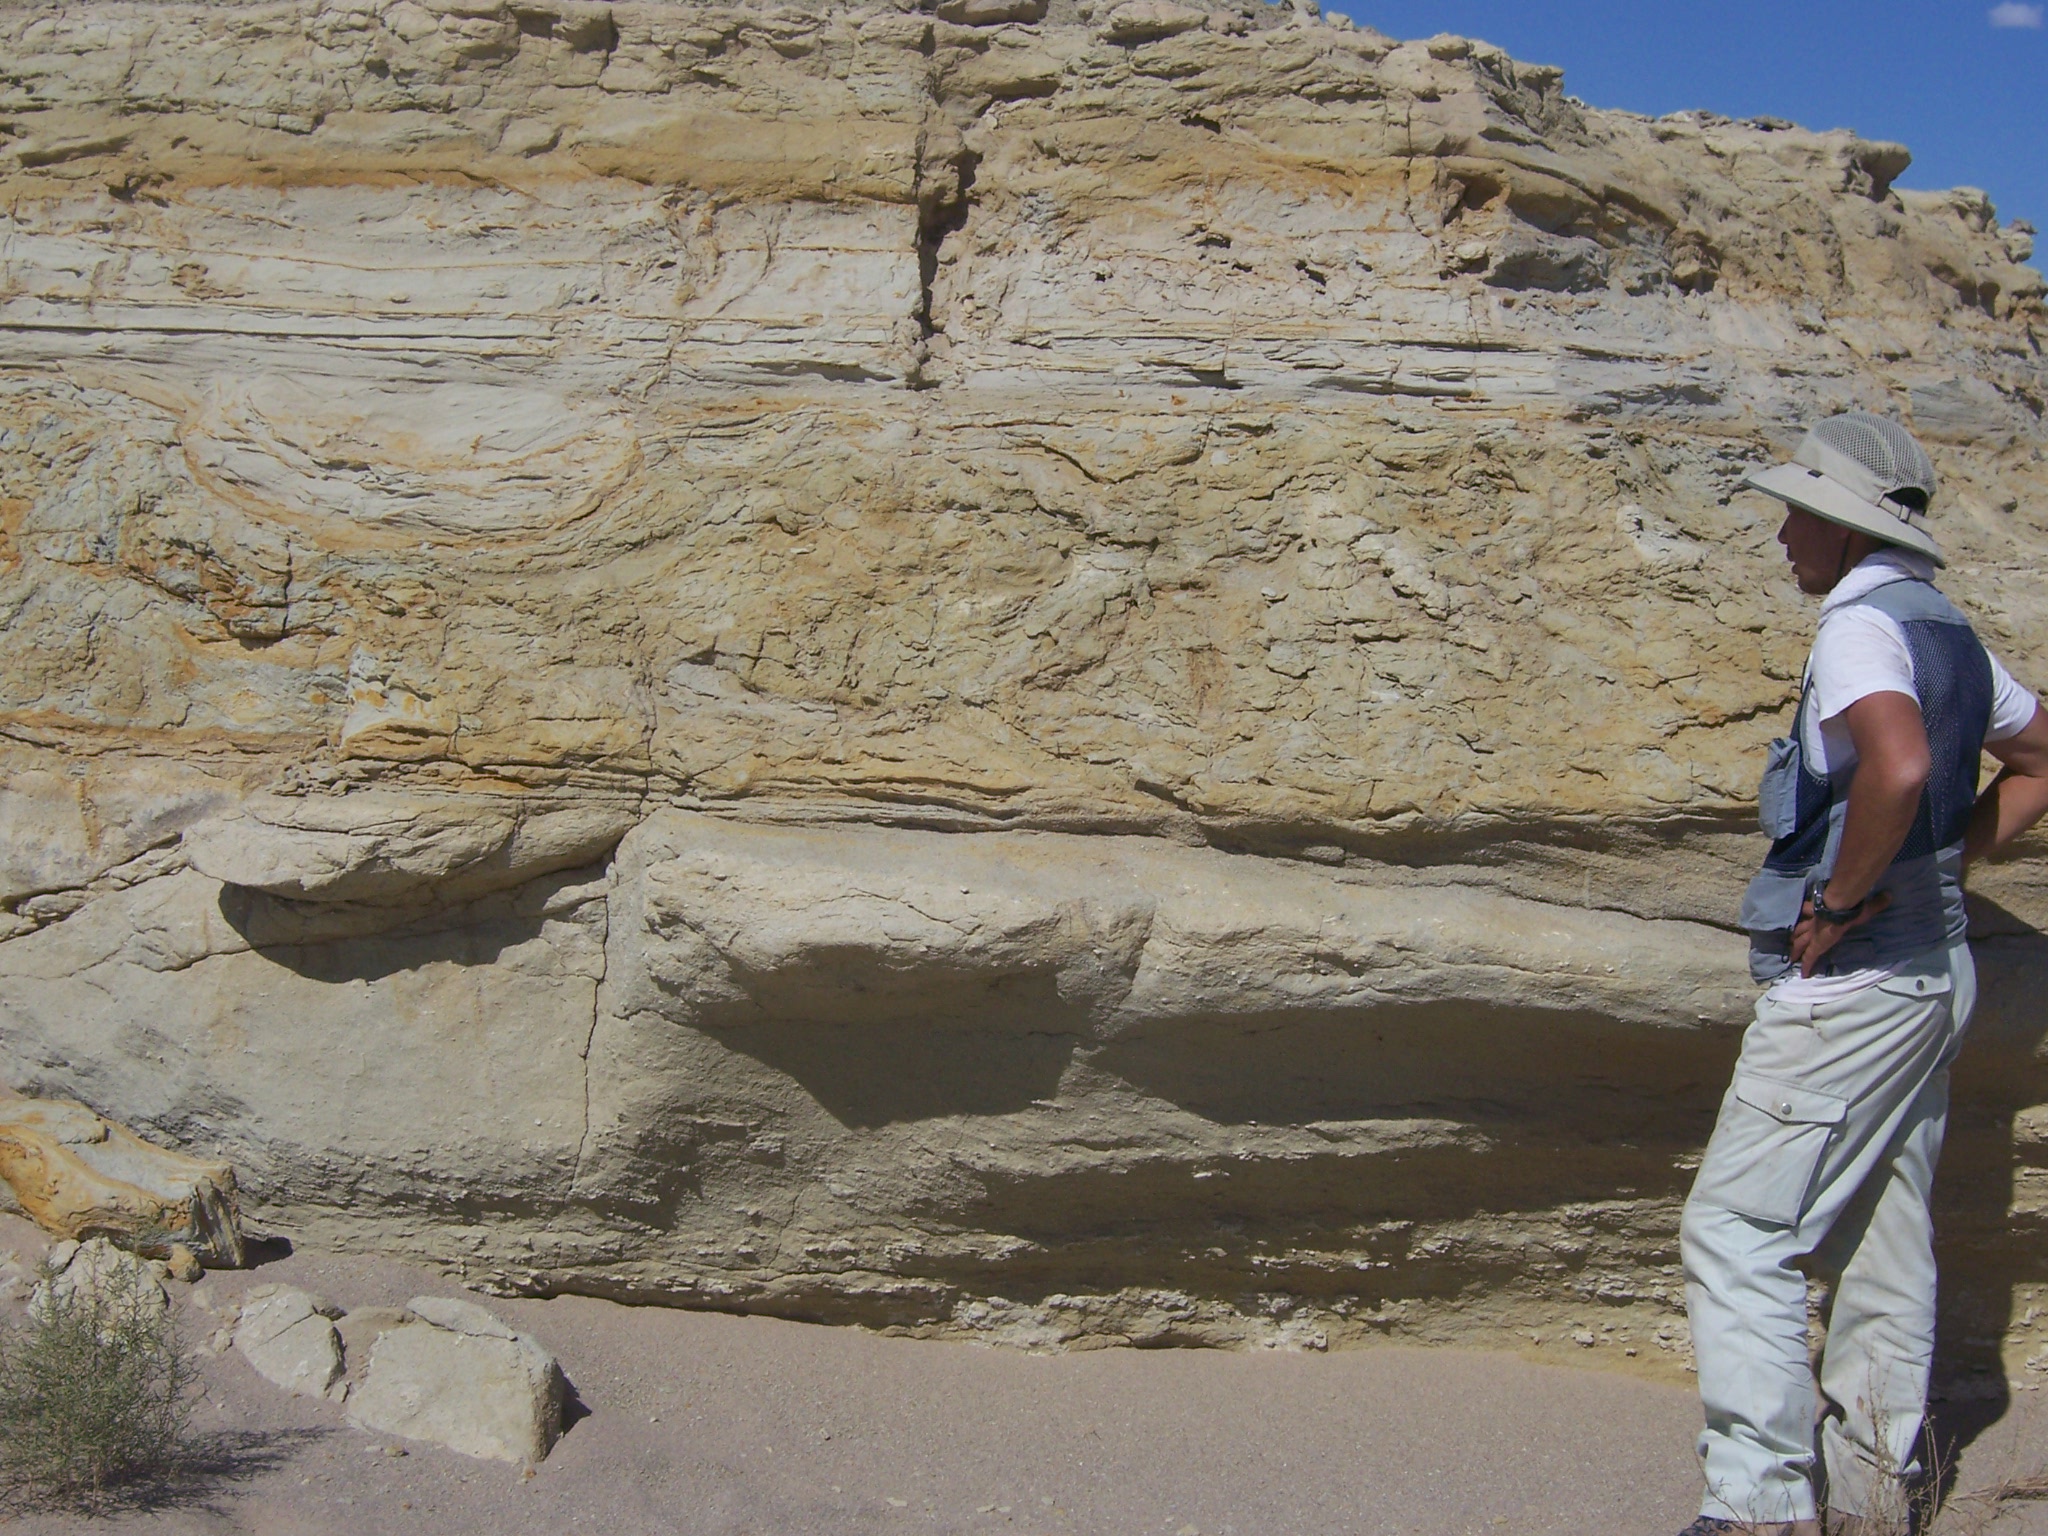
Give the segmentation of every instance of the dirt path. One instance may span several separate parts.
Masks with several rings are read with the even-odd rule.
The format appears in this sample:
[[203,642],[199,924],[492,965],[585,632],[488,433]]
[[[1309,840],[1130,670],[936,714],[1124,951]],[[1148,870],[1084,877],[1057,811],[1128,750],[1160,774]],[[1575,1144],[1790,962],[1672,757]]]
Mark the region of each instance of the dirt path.
[[[1051,1357],[782,1322],[624,1306],[583,1298],[484,1302],[557,1352],[588,1410],[536,1473],[411,1445],[348,1428],[336,1406],[287,1397],[230,1354],[206,1360],[200,1425],[241,1446],[237,1466],[166,1507],[95,1522],[38,1516],[0,1524],[24,1532],[433,1533],[774,1536],[947,1533],[999,1536],[1272,1536],[1586,1532],[1670,1536],[1693,1512],[1696,1405],[1689,1389],[1483,1352],[1388,1348],[1325,1355],[1117,1350]],[[460,1291],[438,1275],[391,1262],[299,1253],[249,1274],[211,1274],[198,1289],[218,1307],[261,1281],[295,1282],[350,1307]],[[2029,1398],[1973,1450],[1966,1479],[2040,1462],[2045,1417]],[[5,1222],[0,1249],[37,1246],[24,1224]],[[180,1286],[196,1339],[211,1325]],[[1999,1533],[2036,1530],[2025,1513],[1999,1522]]]

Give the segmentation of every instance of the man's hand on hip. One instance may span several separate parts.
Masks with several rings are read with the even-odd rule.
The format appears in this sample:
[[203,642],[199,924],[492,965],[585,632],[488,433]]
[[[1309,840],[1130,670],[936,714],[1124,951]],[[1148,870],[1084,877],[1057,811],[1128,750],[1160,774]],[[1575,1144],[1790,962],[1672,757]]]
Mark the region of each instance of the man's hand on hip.
[[1824,957],[1848,932],[1866,923],[1891,903],[1890,893],[1879,893],[1867,899],[1855,917],[1846,922],[1824,921],[1815,915],[1813,900],[1809,897],[1802,907],[1800,918],[1792,933],[1790,950],[1791,958],[1805,977],[1813,976]]

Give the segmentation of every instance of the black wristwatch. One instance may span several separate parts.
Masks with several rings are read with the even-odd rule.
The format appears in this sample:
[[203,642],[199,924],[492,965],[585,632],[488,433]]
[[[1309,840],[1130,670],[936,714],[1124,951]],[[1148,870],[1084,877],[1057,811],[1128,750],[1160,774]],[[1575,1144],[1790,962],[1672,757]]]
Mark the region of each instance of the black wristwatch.
[[1854,922],[1862,913],[1868,901],[1867,897],[1846,908],[1838,909],[1829,907],[1824,900],[1824,885],[1818,884],[1812,890],[1811,901],[1814,918],[1818,921],[1840,926]]

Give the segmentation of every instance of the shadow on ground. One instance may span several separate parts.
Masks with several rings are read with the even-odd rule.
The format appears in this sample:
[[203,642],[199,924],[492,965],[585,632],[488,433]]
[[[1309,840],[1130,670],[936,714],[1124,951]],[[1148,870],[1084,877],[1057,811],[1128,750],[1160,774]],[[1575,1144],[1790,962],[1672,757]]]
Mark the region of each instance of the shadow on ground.
[[305,1448],[335,1433],[331,1429],[219,1430],[195,1436],[174,1462],[147,1475],[115,1482],[85,1497],[65,1498],[41,1493],[32,1488],[9,1489],[9,1508],[26,1513],[76,1513],[101,1518],[125,1514],[150,1514],[176,1509],[201,1509],[226,1519],[225,1500],[234,1493],[280,1470]]

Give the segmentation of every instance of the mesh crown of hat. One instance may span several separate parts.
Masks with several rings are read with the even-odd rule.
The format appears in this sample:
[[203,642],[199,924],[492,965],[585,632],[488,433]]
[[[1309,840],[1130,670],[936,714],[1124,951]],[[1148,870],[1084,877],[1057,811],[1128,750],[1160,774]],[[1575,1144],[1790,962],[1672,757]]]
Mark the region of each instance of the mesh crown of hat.
[[1894,420],[1869,412],[1855,411],[1828,418],[1812,427],[1813,436],[1821,443],[1855,460],[1887,487],[1887,494],[1903,489],[1918,490],[1930,504],[1937,488],[1933,462],[1912,435]]

